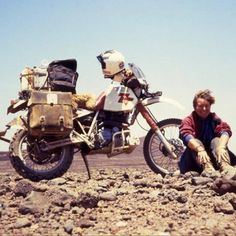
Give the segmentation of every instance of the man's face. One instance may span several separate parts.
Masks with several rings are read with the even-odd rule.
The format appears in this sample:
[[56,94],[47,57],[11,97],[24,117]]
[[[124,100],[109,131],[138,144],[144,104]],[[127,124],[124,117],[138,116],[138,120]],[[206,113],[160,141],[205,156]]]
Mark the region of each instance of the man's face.
[[209,115],[211,107],[210,103],[206,100],[202,98],[198,98],[196,104],[195,110],[198,115],[202,118],[204,119]]

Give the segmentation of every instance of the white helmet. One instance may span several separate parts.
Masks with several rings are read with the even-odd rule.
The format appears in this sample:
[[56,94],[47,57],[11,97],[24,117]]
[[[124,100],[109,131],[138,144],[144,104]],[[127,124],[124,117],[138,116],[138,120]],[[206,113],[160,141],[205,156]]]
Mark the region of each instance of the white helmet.
[[119,52],[115,50],[109,50],[97,56],[97,58],[101,64],[103,72],[105,78],[111,78],[113,79],[115,75],[116,75],[125,69],[125,60],[123,55]]

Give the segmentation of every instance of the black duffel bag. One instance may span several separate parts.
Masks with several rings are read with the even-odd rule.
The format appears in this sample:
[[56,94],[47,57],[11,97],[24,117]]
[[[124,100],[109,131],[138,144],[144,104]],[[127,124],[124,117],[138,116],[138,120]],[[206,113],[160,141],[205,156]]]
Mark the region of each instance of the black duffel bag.
[[76,72],[77,66],[77,61],[74,59],[69,59],[67,60],[59,60],[51,62],[48,67],[48,74],[49,82],[53,91],[70,92],[75,93],[76,91],[76,85],[78,77],[78,73]]

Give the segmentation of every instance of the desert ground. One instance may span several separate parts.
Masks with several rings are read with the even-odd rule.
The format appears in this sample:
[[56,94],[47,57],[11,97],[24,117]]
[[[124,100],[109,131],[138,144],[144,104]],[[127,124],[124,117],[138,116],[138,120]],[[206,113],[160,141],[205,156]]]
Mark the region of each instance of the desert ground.
[[89,161],[92,177],[89,181],[82,159],[79,154],[75,156],[74,162],[69,170],[64,176],[51,180],[45,180],[38,182],[34,182],[24,179],[15,172],[8,159],[8,153],[0,153],[0,235],[97,235],[155,235],[159,236],[208,235],[221,236],[230,235],[236,235],[236,196],[234,192],[218,193],[212,189],[216,177],[203,177],[196,173],[192,172],[184,175],[168,176],[163,177],[152,172],[147,166],[142,155],[142,150],[138,149],[130,155],[120,155],[109,159],[102,155],[90,156]]

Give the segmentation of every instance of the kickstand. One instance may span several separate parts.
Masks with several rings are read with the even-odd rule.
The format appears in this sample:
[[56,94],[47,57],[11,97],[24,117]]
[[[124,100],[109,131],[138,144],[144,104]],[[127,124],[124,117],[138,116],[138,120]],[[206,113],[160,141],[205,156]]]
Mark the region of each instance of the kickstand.
[[91,179],[91,176],[88,162],[87,157],[87,155],[82,151],[81,150],[81,154],[85,164],[89,179]]

